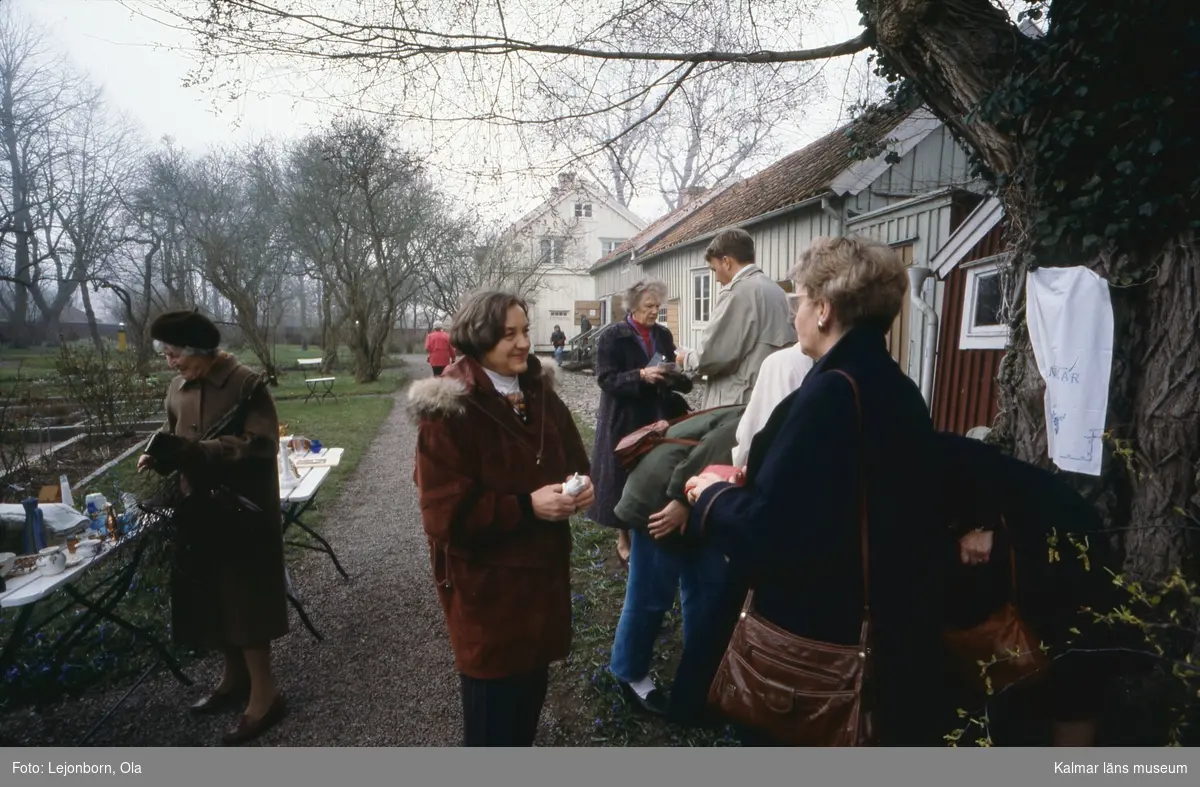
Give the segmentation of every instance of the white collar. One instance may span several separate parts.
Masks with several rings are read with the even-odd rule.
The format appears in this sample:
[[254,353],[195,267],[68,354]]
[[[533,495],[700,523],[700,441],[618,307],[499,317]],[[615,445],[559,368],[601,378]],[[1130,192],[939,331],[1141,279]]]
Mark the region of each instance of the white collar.
[[741,268],[738,272],[730,281],[730,286],[740,278],[754,267],[754,263],[752,263]]
[[516,376],[507,376],[501,375],[483,366],[485,372],[498,392],[505,396],[519,390],[519,378]]

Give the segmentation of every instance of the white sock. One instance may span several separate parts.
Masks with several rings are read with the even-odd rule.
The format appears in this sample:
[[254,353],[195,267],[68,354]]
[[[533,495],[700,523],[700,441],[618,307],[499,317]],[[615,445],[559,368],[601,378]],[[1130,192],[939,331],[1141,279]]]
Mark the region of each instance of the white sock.
[[656,686],[651,678],[648,676],[638,681],[631,682],[630,686],[641,699],[646,699],[651,691],[655,690]]

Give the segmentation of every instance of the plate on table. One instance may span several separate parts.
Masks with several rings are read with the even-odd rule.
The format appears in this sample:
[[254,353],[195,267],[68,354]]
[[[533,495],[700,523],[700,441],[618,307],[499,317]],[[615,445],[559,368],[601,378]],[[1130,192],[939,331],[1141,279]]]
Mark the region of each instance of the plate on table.
[[65,566],[67,568],[71,568],[79,565],[89,560],[89,558],[79,553],[74,553],[72,554],[68,554]]

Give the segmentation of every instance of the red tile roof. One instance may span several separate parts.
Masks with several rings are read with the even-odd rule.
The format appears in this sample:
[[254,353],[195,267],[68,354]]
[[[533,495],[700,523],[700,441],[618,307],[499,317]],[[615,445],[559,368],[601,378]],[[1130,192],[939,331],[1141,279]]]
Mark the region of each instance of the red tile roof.
[[[655,254],[768,213],[817,197],[829,190],[832,181],[862,157],[853,155],[856,149],[869,149],[885,141],[889,133],[910,114],[912,110],[889,109],[847,124],[756,173],[734,184],[693,210],[642,251],[642,255]],[[644,234],[675,214],[669,214],[646,230]]]
[[647,244],[651,243],[677,223],[709,202],[724,191],[724,187],[716,187],[657,219],[636,235],[620,244],[609,254],[599,260],[592,266],[591,271],[597,271],[611,264],[628,253],[632,249],[640,249]]

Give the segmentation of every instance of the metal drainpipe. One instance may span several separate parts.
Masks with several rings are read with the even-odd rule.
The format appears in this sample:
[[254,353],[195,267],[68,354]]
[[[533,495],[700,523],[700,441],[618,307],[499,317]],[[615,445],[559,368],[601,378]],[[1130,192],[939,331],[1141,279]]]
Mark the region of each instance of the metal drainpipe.
[[936,311],[922,296],[925,283],[933,275],[933,271],[926,267],[913,266],[908,269],[910,284],[910,297],[912,304],[925,316],[925,334],[923,344],[923,353],[920,388],[922,395],[928,406],[932,406],[933,381],[935,352],[937,338],[938,318]]

